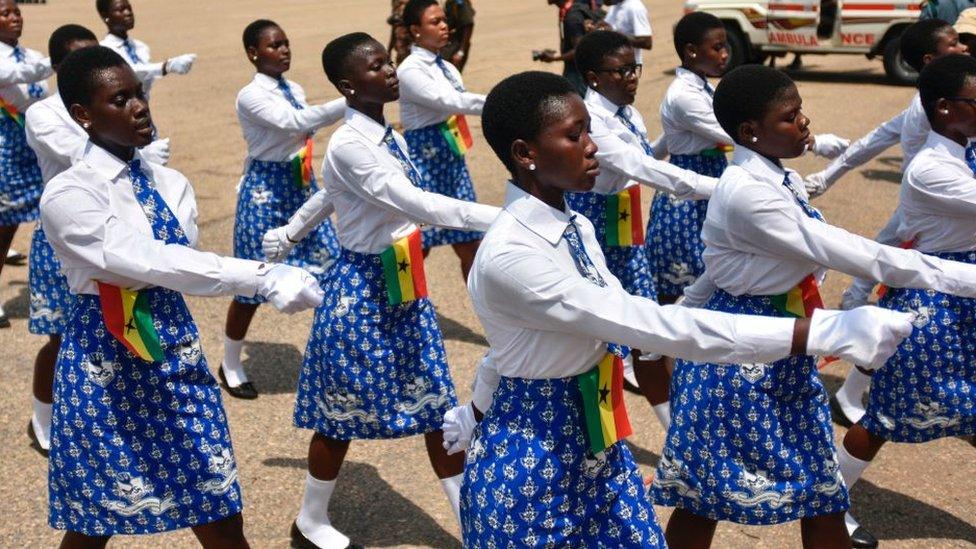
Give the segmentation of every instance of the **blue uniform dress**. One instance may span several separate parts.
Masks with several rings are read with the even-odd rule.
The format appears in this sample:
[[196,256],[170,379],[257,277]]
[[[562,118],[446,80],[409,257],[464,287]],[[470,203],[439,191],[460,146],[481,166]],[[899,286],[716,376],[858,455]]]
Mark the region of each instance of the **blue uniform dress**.
[[[404,131],[404,137],[408,144],[410,157],[420,174],[418,186],[422,189],[465,201],[476,202],[476,197],[472,180],[463,155],[459,155],[454,152],[443,134],[440,123],[417,129]],[[422,235],[424,250],[437,246],[476,241],[483,239],[483,233],[476,231],[468,231],[430,226],[424,228]],[[435,60],[447,78],[459,92],[466,91],[463,86],[444,65],[443,59],[439,57]]]
[[[148,362],[130,353],[106,328],[98,295],[78,295],[67,323],[59,355],[55,386],[49,477],[50,526],[94,536],[154,533],[210,523],[241,512],[242,502],[230,436],[218,386],[201,351],[198,330],[180,293],[157,286],[140,291],[147,296],[164,356],[162,361]],[[135,160],[129,164],[134,193],[151,224],[156,239],[186,246],[187,239],[175,216]]]
[[[9,226],[37,220],[39,216],[38,204],[43,190],[43,180],[35,154],[27,143],[22,114],[16,117],[5,110],[0,116],[0,226]],[[28,94],[31,99],[39,99],[45,96],[44,86],[32,82],[27,87]],[[21,46],[14,46],[15,61],[24,62],[24,51]]]
[[[671,384],[672,421],[650,493],[656,504],[684,508],[701,517],[757,525],[773,524],[841,512],[849,509],[849,497],[838,468],[827,394],[819,377],[814,357],[795,356],[766,364],[714,364],[677,361]],[[774,306],[771,296],[733,295],[718,289],[704,306],[707,310],[777,317],[789,316]],[[824,219],[791,185],[785,183],[811,218]]]
[[[278,162],[249,159],[240,186],[234,226],[234,255],[239,258],[263,261],[262,241],[265,233],[269,230],[285,225],[302,204],[318,190],[314,175],[307,186],[296,184],[291,162]],[[339,251],[339,245],[331,220],[326,220],[295,247],[283,263],[303,268],[318,278],[321,284],[325,283],[330,257],[335,257]],[[279,79],[277,84],[294,108],[300,110],[306,107],[296,99],[285,79]],[[259,296],[252,297],[236,296],[234,300],[246,304],[264,303],[265,299]]]
[[57,335],[63,332],[67,316],[69,315],[75,299],[69,290],[67,279],[61,272],[61,265],[46,237],[39,222],[33,233],[30,251],[28,272],[29,304],[29,313],[28,328],[30,333],[42,335]]
[[[504,547],[665,547],[665,542],[643,484],[642,476],[627,445],[621,441],[596,454],[592,453],[587,440],[583,400],[576,377],[540,379],[502,377],[483,419],[475,429],[467,457],[461,492],[462,544],[469,549]],[[581,274],[595,284],[607,285],[586,254],[574,222],[564,235],[569,244]],[[615,345],[608,345],[608,350],[623,357],[628,352]]]
[[[294,414],[294,424],[338,440],[396,438],[440,430],[444,414],[458,403],[449,370],[441,334],[432,303],[426,297],[394,305],[389,305],[381,255],[359,253],[343,248],[336,258],[332,276],[326,281],[324,302],[316,311],[300,374]],[[385,141],[392,154],[400,161],[411,180],[416,184],[418,175],[388,130]]]

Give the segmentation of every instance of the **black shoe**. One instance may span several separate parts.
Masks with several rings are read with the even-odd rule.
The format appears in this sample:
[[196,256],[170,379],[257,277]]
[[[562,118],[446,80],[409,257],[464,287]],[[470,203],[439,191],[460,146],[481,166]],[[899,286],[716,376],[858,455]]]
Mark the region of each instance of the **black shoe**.
[[832,414],[834,423],[845,428],[851,428],[853,425],[846,415],[843,411],[835,395],[831,395],[830,400],[830,407]]
[[5,313],[5,312],[0,311],[0,329],[6,328],[10,328],[11,326],[9,319]]
[[[307,538],[305,536],[299,529],[296,522],[293,522],[290,533],[291,537],[291,547],[298,549],[321,549],[320,547]],[[349,542],[351,543],[345,549],[364,549],[363,546]]]
[[37,437],[33,427],[33,423],[31,419],[28,420],[27,433],[31,441],[31,447],[47,459],[49,456],[49,451],[42,448]]
[[250,381],[242,383],[242,384],[236,387],[229,386],[223,371],[223,365],[221,364],[218,373],[219,379],[224,387],[231,396],[236,398],[249,400],[258,398],[258,393],[255,387]]
[[27,257],[25,254],[18,252],[14,252],[8,254],[4,259],[4,264],[8,265],[17,266],[23,265],[27,261]]
[[850,537],[854,549],[874,549],[878,547],[879,543],[877,539],[867,530],[864,527],[858,526]]

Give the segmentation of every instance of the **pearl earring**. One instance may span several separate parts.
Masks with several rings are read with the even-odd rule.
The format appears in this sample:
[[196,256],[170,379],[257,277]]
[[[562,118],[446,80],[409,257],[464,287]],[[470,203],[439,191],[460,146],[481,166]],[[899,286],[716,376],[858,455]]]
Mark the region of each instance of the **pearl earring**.
[[696,54],[695,53],[691,53],[690,56],[692,58],[696,58]]
[[90,124],[88,123],[84,123],[83,126],[83,128],[87,130],[90,129]]
[[754,136],[751,137],[751,142],[753,143],[757,143],[758,141],[758,137]]
[[528,167],[529,170],[531,171],[535,171],[536,169],[536,165],[533,163],[531,163]]
[[591,85],[591,87],[595,88],[598,87],[598,83],[594,82]]
[[350,89],[352,90],[349,90],[349,94],[351,95],[355,95],[355,93],[356,93],[354,89]]
[[944,114],[948,114],[950,112],[946,109],[944,109],[940,111],[942,112],[940,113]]

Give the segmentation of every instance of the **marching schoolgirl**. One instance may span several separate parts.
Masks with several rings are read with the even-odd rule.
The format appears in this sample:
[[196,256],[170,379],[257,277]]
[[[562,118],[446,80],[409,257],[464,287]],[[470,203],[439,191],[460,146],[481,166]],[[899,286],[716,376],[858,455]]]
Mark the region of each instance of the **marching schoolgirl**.
[[44,230],[61,263],[76,302],[66,322],[56,373],[49,477],[50,525],[66,531],[61,547],[103,547],[114,534],[146,534],[191,527],[204,547],[246,547],[241,516],[242,503],[228,427],[218,388],[201,351],[198,331],[181,294],[208,295],[263,295],[287,313],[319,305],[322,295],[315,279],[302,269],[219,256],[192,249],[198,235],[194,192],[182,174],[146,160],[136,148],[151,143],[153,132],[149,109],[139,81],[127,62],[109,48],[96,46],[71,53],[59,67],[58,90],[71,116],[91,137],[78,161],[46,185],[41,207]]
[[[886,441],[919,443],[946,437],[976,434],[976,300],[924,289],[889,288],[878,304],[891,309],[917,312],[914,332],[883,368],[872,375],[867,410],[863,418],[848,431],[839,452],[840,468],[848,487],[852,487]],[[916,250],[948,260],[976,264],[976,180],[967,156],[967,145],[976,135],[976,60],[969,56],[957,54],[933,60],[922,71],[918,83],[920,99],[932,128],[927,140],[903,174],[899,203],[900,223],[896,236]],[[856,547],[875,547],[878,541],[848,514],[846,522]]]
[[[804,546],[843,546],[850,543],[842,516],[850,501],[838,468],[827,397],[813,358],[795,357],[779,361],[727,361],[733,364],[678,361],[671,380],[673,419],[651,491],[656,503],[675,507],[666,532],[670,547],[707,547],[719,520],[758,525],[800,520]],[[714,290],[703,306],[709,310],[777,316],[808,316],[823,306],[818,288],[827,268],[896,285],[931,288],[976,296],[976,267],[882,245],[827,224],[820,213],[810,205],[798,174],[782,166],[781,159],[798,157],[806,150],[811,132],[795,85],[784,73],[762,66],[745,66],[726,74],[715,92],[714,104],[716,119],[736,143],[732,165],[723,174],[710,202],[702,233],[706,271],[699,284],[710,284]]]
[[811,319],[747,318],[674,306],[661,307],[651,300],[627,294],[606,265],[591,222],[567,208],[563,193],[590,191],[600,170],[588,128],[590,122],[584,103],[567,80],[549,73],[529,72],[506,78],[488,95],[482,120],[486,139],[511,174],[503,210],[487,232],[469,279],[469,292],[491,347],[490,362],[502,377],[469,448],[461,492],[463,545],[473,549],[485,547],[663,547],[664,543],[638,469],[626,444],[618,443],[630,430],[622,400],[622,363],[616,342],[667,355],[724,360],[770,360],[794,353],[844,351],[851,359],[879,364],[909,329],[908,315],[896,316],[877,308],[865,308],[846,318],[843,313],[823,312]]
[[326,286],[327,299],[316,313],[300,376],[294,418],[297,427],[315,430],[309,446],[309,469],[301,509],[292,529],[294,541],[318,547],[345,547],[350,540],[331,525],[327,510],[341,465],[351,440],[404,437],[423,433],[431,464],[456,514],[463,458],[446,454],[440,429],[444,413],[457,403],[433,306],[427,298],[419,223],[469,230],[486,230],[499,209],[426,191],[420,188],[420,174],[410,158],[405,140],[385,121],[384,106],[400,96],[397,74],[384,47],[366,33],[353,33],[331,41],[321,55],[326,75],[346,99],[345,124],[334,133],[329,144],[323,168],[324,187],[309,202],[336,210],[338,237],[342,247]]
[[[474,144],[464,115],[480,116],[485,96],[466,92],[460,71],[437,53],[449,42],[450,35],[444,11],[436,0],[410,0],[404,8],[403,19],[412,37],[411,53],[397,69],[400,86],[400,115],[411,158],[421,176],[421,189],[462,200],[476,201],[472,180],[465,161],[466,150]],[[422,232],[425,255],[432,247],[450,244],[460,260],[462,275],[466,280],[481,237],[481,233],[429,226]]]
[[[26,142],[22,114],[29,106],[47,95],[47,85],[45,79],[52,74],[50,61],[37,51],[25,48],[19,42],[24,22],[16,0],[0,0],[0,258],[6,256],[19,224],[38,219],[38,202],[44,187],[36,157]],[[0,328],[10,328],[10,323],[0,302]],[[4,263],[0,262],[0,274]]]
[[[243,44],[248,59],[256,69],[254,79],[238,93],[236,105],[239,121],[249,150],[239,188],[234,228],[234,253],[236,257],[258,260],[263,258],[262,239],[267,230],[283,225],[317,189],[312,162],[314,132],[341,119],[346,104],[342,98],[319,105],[308,105],[303,87],[282,76],[290,68],[291,54],[289,40],[282,28],[272,21],[261,19],[248,24],[243,33]],[[257,390],[247,377],[240,357],[249,326],[262,299],[237,296],[228,308],[224,340],[224,356],[218,374],[229,393],[236,398],[254,399],[258,396]],[[326,220],[315,229],[313,236],[297,246],[292,255],[280,260],[307,269],[322,280],[339,249],[331,222]]]

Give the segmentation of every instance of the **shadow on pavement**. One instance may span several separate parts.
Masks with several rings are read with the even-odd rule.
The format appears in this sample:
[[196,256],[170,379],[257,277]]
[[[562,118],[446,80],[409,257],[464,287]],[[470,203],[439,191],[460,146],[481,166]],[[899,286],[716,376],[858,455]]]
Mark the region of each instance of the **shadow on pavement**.
[[303,357],[302,351],[292,344],[262,342],[249,342],[244,346],[247,357],[243,362],[249,380],[253,382],[259,393],[268,394],[275,394],[294,393],[296,388]]
[[480,334],[472,330],[460,323],[438,313],[437,320],[442,332],[443,339],[447,340],[449,339],[477,345],[484,347],[488,346],[486,339]]
[[656,467],[660,458],[658,455],[651,451],[636,445],[630,440],[626,441],[636,462],[640,465]]
[[[26,283],[21,281],[12,281],[9,283],[11,287],[20,286],[19,290],[16,296],[3,304],[3,308],[9,319],[26,319],[29,315],[29,291]],[[10,268],[8,265],[5,270]]]
[[880,540],[927,539],[956,540],[976,545],[976,527],[941,509],[907,495],[881,487],[861,479],[853,489],[852,506],[858,520]]
[[[373,465],[347,460],[342,467],[330,509],[330,517],[335,527],[348,536],[355,543],[371,547],[378,546],[422,545],[441,548],[460,548],[460,543],[452,534],[445,530],[422,509],[398,493],[395,488],[381,478]],[[274,467],[306,468],[306,458],[270,458],[263,461],[264,465]]]

